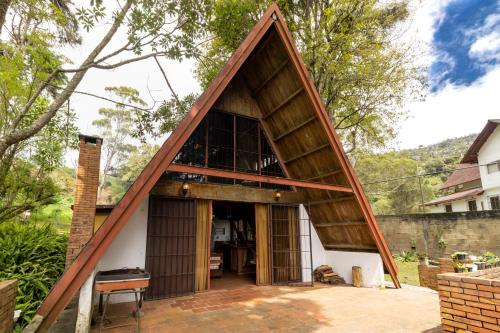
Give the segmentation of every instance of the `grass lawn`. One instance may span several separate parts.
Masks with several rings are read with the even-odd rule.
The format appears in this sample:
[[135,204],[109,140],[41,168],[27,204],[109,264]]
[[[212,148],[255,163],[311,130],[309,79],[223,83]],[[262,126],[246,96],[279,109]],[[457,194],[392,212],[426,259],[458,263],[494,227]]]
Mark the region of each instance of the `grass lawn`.
[[[418,269],[418,262],[404,262],[397,260],[395,262],[398,268],[398,276],[400,283],[412,285],[419,286]],[[385,274],[385,281],[392,281],[389,275]]]

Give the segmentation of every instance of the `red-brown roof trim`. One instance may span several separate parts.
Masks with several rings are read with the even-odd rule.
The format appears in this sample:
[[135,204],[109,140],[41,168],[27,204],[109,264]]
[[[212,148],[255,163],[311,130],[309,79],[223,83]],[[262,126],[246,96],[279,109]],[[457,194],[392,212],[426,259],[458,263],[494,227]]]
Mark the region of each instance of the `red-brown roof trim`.
[[486,125],[476,138],[465,154],[460,163],[478,163],[478,153],[484,143],[488,140],[490,136],[496,128],[500,123],[500,119],[489,119]]
[[397,269],[370,207],[352,167],[329,120],[323,105],[289,31],[277,6],[273,4],[268,9],[205,92],[200,97],[189,112],[159,150],[108,217],[101,227],[82,250],[79,255],[53,288],[38,310],[37,314],[41,320],[37,330],[42,331],[47,330],[68,303],[73,295],[83,284],[114,239],[120,232],[132,214],[170,164],[180,148],[224,90],[270,27],[274,25],[292,60],[295,65],[307,93],[311,100],[318,117],[326,132],[331,146],[337,155],[348,179],[385,265],[397,287],[401,287],[397,278]]

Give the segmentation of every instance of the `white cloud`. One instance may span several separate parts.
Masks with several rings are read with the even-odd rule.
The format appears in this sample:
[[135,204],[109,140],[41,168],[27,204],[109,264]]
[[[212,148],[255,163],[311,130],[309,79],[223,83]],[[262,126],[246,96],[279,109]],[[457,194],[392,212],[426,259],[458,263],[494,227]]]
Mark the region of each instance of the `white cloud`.
[[492,14],[486,17],[484,25],[469,32],[469,34],[474,40],[469,50],[469,56],[476,59],[481,62],[496,61],[500,61],[500,31],[498,31],[500,24],[500,14]]
[[424,102],[411,103],[407,106],[412,117],[401,125],[399,139],[401,148],[410,148],[435,143],[448,138],[457,137],[479,132],[486,123],[487,119],[498,118],[500,114],[500,108],[498,104],[500,81],[500,66],[497,66],[471,86],[464,86],[448,85],[436,94],[429,95]]

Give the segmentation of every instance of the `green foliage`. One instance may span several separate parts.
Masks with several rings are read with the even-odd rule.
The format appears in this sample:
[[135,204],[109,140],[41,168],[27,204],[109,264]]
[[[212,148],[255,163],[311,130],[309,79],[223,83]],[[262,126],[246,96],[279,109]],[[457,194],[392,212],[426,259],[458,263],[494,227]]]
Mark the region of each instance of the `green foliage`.
[[[281,0],[277,2],[296,41],[305,63],[324,102],[326,109],[343,140],[345,147],[350,151],[360,147],[383,147],[387,141],[394,137],[397,121],[405,115],[400,111],[402,103],[409,93],[419,93],[420,72],[412,63],[412,49],[408,46],[394,43],[394,31],[409,15],[406,2],[383,3],[373,0],[309,1]],[[207,26],[213,38],[202,59],[199,59],[196,72],[202,86],[206,87],[220,70],[231,54],[243,40],[271,1],[267,0],[254,1],[218,0],[213,7]]]
[[403,262],[413,262],[417,261],[417,256],[414,252],[410,251],[403,251],[398,255],[396,256],[396,260]]
[[47,294],[64,270],[67,237],[58,233],[54,228],[48,225],[41,226],[30,223],[7,222],[0,225],[0,280],[18,279],[18,294],[16,298],[16,309],[22,311],[21,316],[16,324],[15,331],[19,331],[28,323]]
[[[359,150],[351,156],[357,174],[364,188],[375,214],[405,214],[423,212],[422,203],[436,198],[439,194],[439,187],[451,173],[446,170],[452,170],[456,168],[461,157],[475,138],[474,134],[454,139],[448,139],[433,145],[419,147],[419,148],[375,154],[368,151]],[[418,175],[422,175],[419,180]]]

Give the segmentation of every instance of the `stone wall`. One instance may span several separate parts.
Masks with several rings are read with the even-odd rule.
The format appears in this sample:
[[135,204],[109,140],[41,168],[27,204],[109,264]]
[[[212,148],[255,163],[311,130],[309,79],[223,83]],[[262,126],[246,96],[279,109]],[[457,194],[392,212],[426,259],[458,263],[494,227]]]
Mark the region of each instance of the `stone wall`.
[[495,268],[469,273],[450,273],[438,275],[438,281],[441,315],[442,328],[444,332],[472,332],[487,333],[500,332],[500,280],[500,268]]
[[464,251],[478,255],[486,251],[492,251],[500,256],[500,211],[481,211],[475,212],[420,214],[376,216],[378,223],[391,251],[395,253],[411,250],[413,246],[415,251],[419,253],[426,253],[432,258],[446,257],[456,251]]
[[17,292],[17,281],[15,280],[0,281],[0,333],[11,333],[12,331],[14,315],[15,305],[15,300]]

